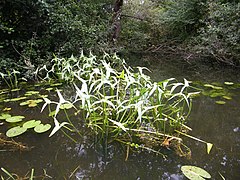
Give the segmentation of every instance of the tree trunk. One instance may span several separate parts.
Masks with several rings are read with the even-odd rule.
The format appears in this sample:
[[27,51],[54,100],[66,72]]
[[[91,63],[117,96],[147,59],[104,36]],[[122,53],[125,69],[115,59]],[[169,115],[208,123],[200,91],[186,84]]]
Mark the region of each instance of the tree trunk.
[[121,28],[121,24],[120,22],[121,16],[121,12],[122,8],[121,10],[123,4],[123,0],[116,0],[114,6],[114,13],[112,19],[112,27],[113,31],[111,39],[112,42],[116,42],[119,36]]

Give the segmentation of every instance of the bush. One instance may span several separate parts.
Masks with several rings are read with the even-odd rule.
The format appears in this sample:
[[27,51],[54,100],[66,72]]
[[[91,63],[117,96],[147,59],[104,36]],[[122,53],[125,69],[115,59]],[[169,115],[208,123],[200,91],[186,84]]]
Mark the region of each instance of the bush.
[[105,3],[99,1],[97,2],[93,1],[58,0],[60,1],[50,0],[45,1],[37,0],[4,0],[1,5],[0,23],[0,38],[1,42],[0,47],[0,60],[4,61],[9,58],[12,66],[13,67],[9,67],[9,64],[1,64],[0,67],[2,69],[10,68],[14,67],[15,69],[24,67],[28,69],[43,63],[47,64],[48,60],[52,59],[53,53],[58,54],[59,56],[72,54],[77,55],[81,54],[81,49],[97,51],[106,41],[108,33],[107,28],[110,14],[108,13],[102,8]]
[[198,44],[196,47],[199,52],[208,55],[212,56],[219,61],[233,65],[239,65],[240,61],[240,32],[239,28],[240,20],[240,3],[223,3],[216,1],[208,1],[208,13],[205,21],[206,25],[199,30],[199,36],[194,40],[197,40]]

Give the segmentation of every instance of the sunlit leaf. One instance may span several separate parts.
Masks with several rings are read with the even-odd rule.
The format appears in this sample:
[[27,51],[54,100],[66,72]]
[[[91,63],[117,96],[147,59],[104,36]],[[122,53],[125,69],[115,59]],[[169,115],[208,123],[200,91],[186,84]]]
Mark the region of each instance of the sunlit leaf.
[[43,133],[47,131],[51,128],[51,125],[49,124],[40,124],[34,127],[34,131],[38,133]]
[[23,124],[23,127],[28,129],[31,128],[32,128],[40,124],[42,122],[39,120],[35,121],[37,120],[30,120],[26,122]]
[[23,118],[26,118],[23,116],[12,116],[7,118],[6,117],[6,121],[10,123],[14,123],[22,121]]
[[21,90],[18,88],[10,90],[13,92]]
[[181,170],[185,176],[191,180],[205,180],[205,178],[211,178],[211,176],[208,172],[203,169],[199,167],[187,165],[184,166],[183,167],[182,165]]
[[222,96],[223,98],[227,100],[231,100],[233,98],[229,96]]
[[34,94],[39,94],[39,91],[28,91],[24,94],[27,96],[36,95]]
[[7,107],[2,110],[4,111],[9,111],[13,108],[8,107],[10,108]]
[[231,82],[224,82],[225,85],[233,85],[235,83]]
[[0,115],[0,119],[6,119],[12,116],[9,114],[4,114],[6,113]]
[[68,103],[63,103],[65,104],[61,104],[60,109],[70,109],[74,106],[72,104]]
[[19,101],[27,98],[28,97],[20,97],[16,98],[10,99],[11,102]]
[[54,90],[53,89],[51,86],[50,88],[46,88],[47,92],[48,91]]
[[61,86],[63,84],[61,83],[54,83],[56,84],[51,84],[49,85],[53,87],[57,86]]
[[14,127],[10,129],[6,132],[6,136],[9,137],[13,137],[23,134],[25,132],[26,132],[27,129],[23,127],[17,126],[15,127]]
[[223,105],[227,102],[224,101],[215,101],[216,104]]

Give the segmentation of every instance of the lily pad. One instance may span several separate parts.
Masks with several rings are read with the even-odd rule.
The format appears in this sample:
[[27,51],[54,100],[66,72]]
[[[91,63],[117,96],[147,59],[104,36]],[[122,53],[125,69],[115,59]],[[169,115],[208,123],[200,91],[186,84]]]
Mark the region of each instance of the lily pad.
[[26,118],[23,116],[12,116],[8,118],[6,118],[6,121],[10,123],[14,123],[22,121],[23,118]]
[[6,132],[6,136],[9,137],[13,137],[23,134],[25,132],[26,132],[27,129],[23,127],[17,126],[15,127],[14,127],[10,129]]
[[203,169],[199,167],[186,165],[184,166],[182,166],[181,169],[184,175],[191,180],[205,180],[205,178],[211,178],[211,176],[208,172]]
[[63,84],[61,83],[54,83],[56,84],[51,84],[49,85],[53,87],[57,86],[61,86]]
[[50,88],[46,88],[47,92],[48,91],[54,90],[53,89],[51,86]]
[[1,120],[6,119],[12,116],[9,114],[1,114],[0,119],[0,120],[3,119]]
[[19,101],[27,98],[28,97],[20,97],[16,98],[10,99],[11,102]]
[[47,98],[49,96],[47,95],[38,95],[42,98]]
[[224,105],[226,102],[224,101],[215,101],[216,104]]
[[231,100],[232,98],[233,97],[227,96],[222,96],[224,99]]
[[29,107],[33,107],[38,106],[36,105],[44,100],[40,99],[37,99],[35,100],[30,100],[20,103],[20,106],[28,105]]
[[21,89],[17,88],[16,89],[12,89],[11,92],[19,91]]
[[233,85],[235,83],[231,82],[224,82],[225,85]]
[[13,108],[9,107],[6,107],[2,110],[5,111],[9,111]]
[[27,96],[36,95],[34,94],[39,94],[39,91],[28,91],[24,94]]
[[23,127],[27,129],[36,127],[37,125],[41,124],[41,121],[39,120],[35,121],[37,120],[30,120],[26,122],[23,124]]
[[64,103],[66,104],[62,104],[60,107],[60,109],[70,109],[74,106],[73,105],[69,103]]
[[40,124],[36,126],[35,125],[34,131],[38,133],[43,133],[47,131],[52,127],[50,126],[52,125],[48,124],[43,125],[45,124]]

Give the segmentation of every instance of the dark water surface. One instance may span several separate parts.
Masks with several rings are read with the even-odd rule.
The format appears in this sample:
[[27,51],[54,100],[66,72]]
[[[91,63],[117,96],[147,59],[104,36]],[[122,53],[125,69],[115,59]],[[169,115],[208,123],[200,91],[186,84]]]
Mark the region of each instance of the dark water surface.
[[[134,179],[139,180],[159,179],[166,180],[178,180],[185,179],[181,172],[180,167],[183,165],[194,165],[204,168],[212,175],[212,179],[221,179],[219,173],[229,180],[236,180],[240,179],[240,93],[238,88],[231,92],[234,93],[233,99],[229,101],[224,105],[220,105],[216,104],[214,99],[203,96],[195,98],[193,102],[193,108],[190,116],[188,125],[193,129],[191,135],[207,141],[213,143],[214,147],[209,155],[206,152],[206,145],[188,138],[184,138],[185,144],[192,149],[192,157],[189,159],[175,155],[173,152],[168,152],[168,157],[166,161],[161,157],[145,152],[138,154],[131,153],[127,161],[125,161],[125,152],[119,147],[113,147],[109,149],[107,158],[100,151],[96,151],[94,147],[90,144],[85,142],[85,137],[77,137],[79,143],[75,144],[61,133],[58,133],[49,139],[48,133],[39,135],[39,134],[28,132],[18,137],[14,138],[15,141],[20,141],[33,148],[29,151],[18,151],[14,152],[5,150],[0,145],[0,166],[23,177],[28,171],[34,168],[37,176],[44,174],[44,170],[53,179],[77,179],[124,180],[122,179],[130,180]],[[164,58],[157,56],[133,56],[131,61],[126,61],[133,66],[147,66],[152,72],[148,74],[156,81],[159,81],[168,78],[174,77],[181,81],[185,78],[189,80],[198,81],[202,81],[206,83],[217,82],[232,81],[236,83],[240,83],[240,73],[236,70],[225,67],[221,69],[215,68],[205,64],[198,64],[194,62],[181,61],[174,58]],[[46,115],[40,113],[41,105],[37,108],[32,109],[28,108],[24,111],[18,106],[13,105],[12,110],[13,114],[24,114],[28,119],[33,118],[46,118]],[[4,127],[0,127],[0,132],[4,133]],[[45,179],[51,179],[50,177]]]

